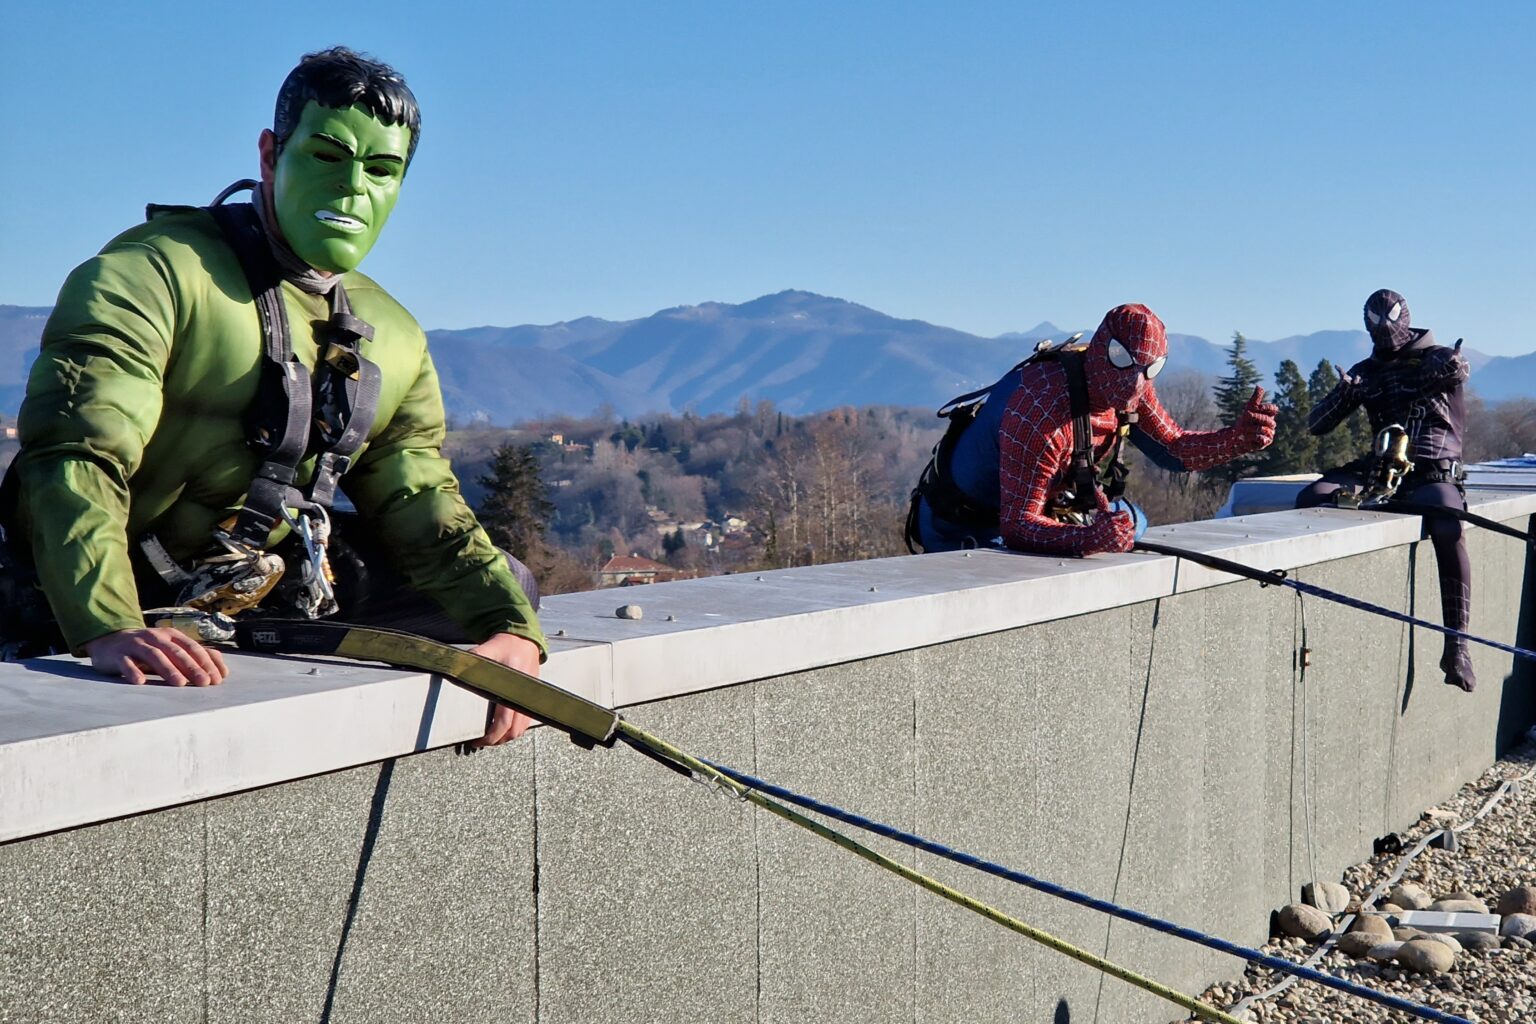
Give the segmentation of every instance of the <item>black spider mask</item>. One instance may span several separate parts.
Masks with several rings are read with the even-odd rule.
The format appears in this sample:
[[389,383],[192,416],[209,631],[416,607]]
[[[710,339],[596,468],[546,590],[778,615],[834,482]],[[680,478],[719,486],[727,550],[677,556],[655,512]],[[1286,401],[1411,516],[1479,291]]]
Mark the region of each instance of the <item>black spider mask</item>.
[[1405,298],[1392,290],[1382,289],[1373,293],[1366,302],[1364,308],[1365,324],[1377,355],[1388,356],[1401,350],[1411,342],[1413,337],[1410,328],[1410,314]]

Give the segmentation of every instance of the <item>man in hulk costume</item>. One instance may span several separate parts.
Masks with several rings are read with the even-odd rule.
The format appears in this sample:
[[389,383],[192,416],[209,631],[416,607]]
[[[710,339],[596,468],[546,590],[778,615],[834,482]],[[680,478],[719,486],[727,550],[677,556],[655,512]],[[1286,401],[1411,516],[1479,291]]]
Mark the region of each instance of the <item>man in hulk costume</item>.
[[[343,47],[305,56],[279,91],[273,127],[259,135],[260,177],[249,204],[223,204],[234,185],[208,208],[150,207],[148,221],[123,233],[68,277],[46,327],[19,420],[20,445],[1,503],[10,575],[46,595],[43,631],[56,626],[54,643],[131,682],[211,685],[228,675],[222,656],[172,628],[147,624],[142,609],[173,603],[232,613],[250,607],[416,630],[535,675],[546,651],[526,570],[494,547],[463,499],[441,447],[446,427],[441,392],[423,332],[407,311],[357,268],[375,243],[395,204],[420,135],[419,111],[405,80],[391,68]],[[339,482],[356,509],[351,531],[329,546],[329,505]],[[482,743],[498,743],[521,734],[529,720],[498,706]]]

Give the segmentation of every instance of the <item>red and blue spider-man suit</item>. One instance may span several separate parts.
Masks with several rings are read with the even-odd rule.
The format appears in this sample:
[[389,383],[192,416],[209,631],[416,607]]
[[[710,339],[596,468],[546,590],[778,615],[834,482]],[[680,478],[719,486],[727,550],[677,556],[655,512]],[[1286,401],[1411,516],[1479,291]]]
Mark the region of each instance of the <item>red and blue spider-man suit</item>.
[[[1131,513],[1108,510],[1108,502],[1099,494],[1100,511],[1089,525],[1064,524],[1046,511],[1051,498],[1067,486],[1073,446],[1073,431],[1066,371],[1057,361],[1026,364],[1018,386],[1009,397],[999,428],[1001,537],[1008,548],[1025,551],[1076,555],[1129,550],[1136,534]],[[1119,410],[1137,413],[1136,429],[1186,470],[1203,470],[1265,447],[1273,440],[1277,407],[1263,402],[1263,389],[1259,387],[1235,423],[1212,432],[1188,432],[1178,425],[1157,398],[1148,370],[1155,375],[1167,353],[1166,330],[1160,319],[1145,306],[1131,303],[1110,310],[1087,346],[1084,363],[1095,458],[1102,458],[1113,442]],[[1132,365],[1119,369],[1110,360],[1111,345],[1116,343],[1131,356]]]

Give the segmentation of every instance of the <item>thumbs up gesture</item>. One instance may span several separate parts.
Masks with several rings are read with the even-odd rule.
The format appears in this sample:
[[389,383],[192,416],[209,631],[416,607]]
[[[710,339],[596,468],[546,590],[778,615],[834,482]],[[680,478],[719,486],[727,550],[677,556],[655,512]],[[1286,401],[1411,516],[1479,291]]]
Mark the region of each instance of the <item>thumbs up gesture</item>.
[[1266,447],[1273,441],[1278,411],[1276,404],[1264,402],[1264,388],[1256,387],[1254,393],[1234,424],[1239,435],[1245,452],[1257,451]]

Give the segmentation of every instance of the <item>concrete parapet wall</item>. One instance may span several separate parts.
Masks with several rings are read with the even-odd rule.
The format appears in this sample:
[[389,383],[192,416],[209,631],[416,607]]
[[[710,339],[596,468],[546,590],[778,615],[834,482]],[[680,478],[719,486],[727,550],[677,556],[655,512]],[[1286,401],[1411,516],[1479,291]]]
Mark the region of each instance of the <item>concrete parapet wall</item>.
[[[484,709],[455,688],[405,673],[324,664],[320,673],[242,656],[225,693],[123,689],[47,665],[0,673],[0,865],[0,1022],[634,1022],[639,1021],[1164,1022],[1182,1013],[947,904],[805,833],[622,748],[583,750],[554,730],[467,757],[441,745],[473,735]],[[1330,879],[1483,769],[1536,718],[1529,667],[1479,647],[1479,690],[1468,696],[1439,682],[1439,635],[1166,559],[1139,555],[1065,562],[987,552],[806,569],[550,599],[544,621],[567,636],[545,670],[688,750],[1023,870],[1248,944],[1263,940],[1269,911],[1314,877]],[[1211,549],[1439,621],[1434,555],[1405,516],[1289,513],[1158,530],[1158,540]],[[1190,991],[1243,965],[877,839],[871,845],[1062,937]],[[1518,542],[1473,530],[1477,632],[1521,640],[1528,564]],[[1478,509],[1525,528],[1536,495],[1485,500]],[[646,607],[640,623],[611,617],[626,597]],[[1312,666],[1300,674],[1303,619]],[[72,783],[70,757],[95,767]]]

